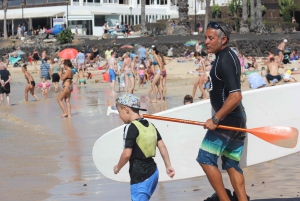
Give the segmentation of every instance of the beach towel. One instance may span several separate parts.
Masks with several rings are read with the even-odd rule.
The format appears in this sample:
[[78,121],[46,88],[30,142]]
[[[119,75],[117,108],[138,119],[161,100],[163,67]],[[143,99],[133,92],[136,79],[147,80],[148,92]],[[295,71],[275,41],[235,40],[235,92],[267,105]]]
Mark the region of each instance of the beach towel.
[[266,82],[260,74],[256,73],[251,73],[253,74],[248,75],[248,81],[250,88],[255,89],[259,88],[264,87],[266,86]]

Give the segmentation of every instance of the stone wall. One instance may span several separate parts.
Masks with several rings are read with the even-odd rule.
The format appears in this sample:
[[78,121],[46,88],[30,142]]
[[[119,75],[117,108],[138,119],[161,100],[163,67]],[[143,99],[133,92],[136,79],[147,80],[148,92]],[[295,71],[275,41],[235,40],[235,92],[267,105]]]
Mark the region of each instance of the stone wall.
[[[70,47],[83,50],[84,51],[88,45],[90,49],[95,44],[98,48],[101,56],[104,57],[104,53],[107,48],[107,46],[111,46],[113,49],[118,51],[118,56],[122,56],[126,52],[132,52],[136,49],[120,49],[121,46],[125,44],[142,44],[149,48],[154,45],[165,55],[167,55],[167,52],[170,47],[174,47],[174,56],[178,57],[183,55],[186,49],[194,51],[194,47],[185,47],[184,44],[186,41],[191,40],[203,39],[203,36],[162,36],[157,38],[150,37],[122,40],[98,40],[82,39],[79,44],[68,44],[64,45],[46,44],[40,46],[34,45],[19,45],[21,48],[21,50],[27,53],[32,53],[33,49],[37,49],[40,53],[46,49],[49,55],[52,50],[58,52],[65,48],[69,48]],[[287,46],[292,49],[296,48],[296,49],[300,50],[300,35],[298,38],[298,34],[286,35],[281,34],[273,35],[253,35],[255,34],[246,35],[232,34],[229,46],[233,47],[237,47],[240,51],[246,54],[253,56],[267,56],[267,52],[271,51],[275,54],[277,54],[277,47],[283,38],[287,38],[288,42]],[[12,46],[6,48],[0,48],[0,52],[1,56],[2,56],[9,52],[12,52]]]

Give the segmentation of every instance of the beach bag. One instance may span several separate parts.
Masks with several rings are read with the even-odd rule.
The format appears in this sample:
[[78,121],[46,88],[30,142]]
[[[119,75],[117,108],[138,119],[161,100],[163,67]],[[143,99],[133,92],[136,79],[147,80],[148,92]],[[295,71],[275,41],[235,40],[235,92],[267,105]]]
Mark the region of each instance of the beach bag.
[[266,82],[262,76],[260,74],[256,73],[252,73],[248,75],[248,82],[251,89],[255,89],[264,87],[266,86]]

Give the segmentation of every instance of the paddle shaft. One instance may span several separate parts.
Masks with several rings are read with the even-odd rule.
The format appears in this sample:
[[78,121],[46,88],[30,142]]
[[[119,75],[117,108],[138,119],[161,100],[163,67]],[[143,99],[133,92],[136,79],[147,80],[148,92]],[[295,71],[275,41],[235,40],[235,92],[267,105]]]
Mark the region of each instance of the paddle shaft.
[[[189,124],[196,125],[204,126],[204,122],[202,122],[187,120],[174,118],[159,116],[151,115],[147,114],[143,114],[144,119],[145,118],[148,118],[152,119],[168,121],[173,122]],[[231,127],[231,126],[218,125],[217,128],[227,130],[231,130],[241,132],[248,132],[248,130],[244,128]]]

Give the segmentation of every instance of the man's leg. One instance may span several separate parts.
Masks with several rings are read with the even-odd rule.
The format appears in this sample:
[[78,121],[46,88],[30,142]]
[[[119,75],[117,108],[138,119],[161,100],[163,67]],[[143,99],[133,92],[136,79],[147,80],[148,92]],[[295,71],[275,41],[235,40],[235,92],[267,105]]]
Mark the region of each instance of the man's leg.
[[6,94],[7,104],[7,106],[10,106],[10,101],[9,94]]
[[238,201],[248,201],[246,194],[245,185],[244,176],[234,168],[231,168],[226,170],[229,175],[231,183],[233,187],[238,198]]
[[200,164],[202,168],[206,174],[207,177],[211,185],[214,189],[216,192],[218,196],[220,201],[230,201],[230,199],[228,196],[223,183],[222,176],[218,168],[214,166],[210,165],[208,165]]

